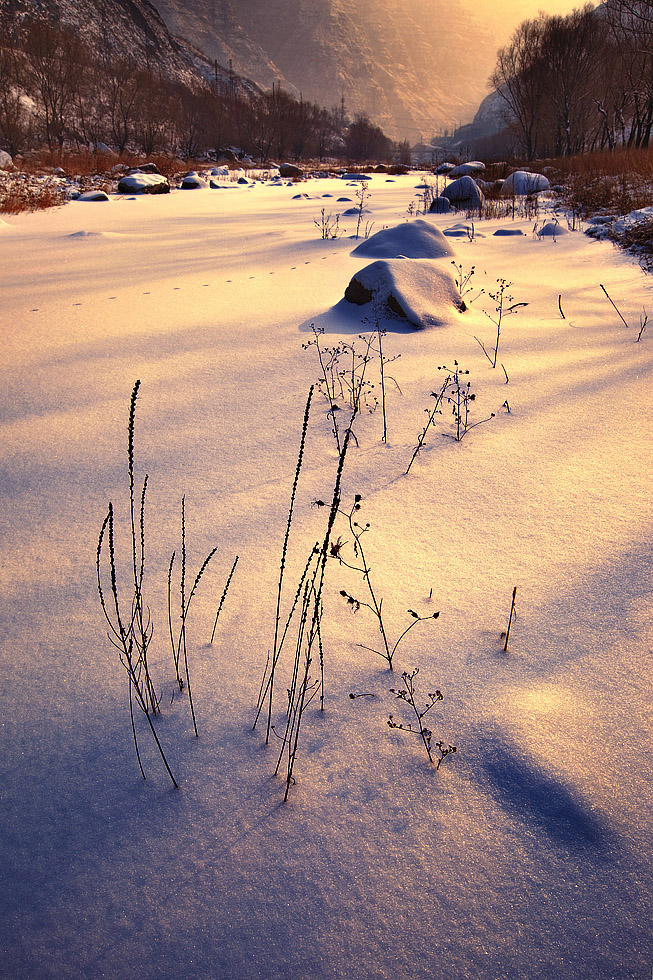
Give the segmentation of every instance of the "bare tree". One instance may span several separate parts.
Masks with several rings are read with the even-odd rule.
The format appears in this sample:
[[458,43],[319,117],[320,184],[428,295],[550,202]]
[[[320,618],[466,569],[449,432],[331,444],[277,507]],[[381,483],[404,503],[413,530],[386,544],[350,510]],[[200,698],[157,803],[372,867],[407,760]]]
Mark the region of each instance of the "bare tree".
[[45,140],[51,150],[57,144],[62,146],[72,122],[76,94],[87,59],[83,43],[72,28],[51,24],[44,20],[33,19],[24,21],[23,47],[30,76],[30,87],[37,96]]
[[491,78],[491,83],[504,101],[506,112],[506,120],[512,123],[528,159],[534,159],[538,151],[543,105],[547,95],[548,81],[542,49],[547,20],[544,14],[536,19],[524,21],[514,33],[510,44],[499,51],[495,70]]
[[25,72],[21,53],[12,45],[0,46],[0,133],[3,145],[12,156],[24,149],[30,137],[30,118],[25,106],[22,93]]

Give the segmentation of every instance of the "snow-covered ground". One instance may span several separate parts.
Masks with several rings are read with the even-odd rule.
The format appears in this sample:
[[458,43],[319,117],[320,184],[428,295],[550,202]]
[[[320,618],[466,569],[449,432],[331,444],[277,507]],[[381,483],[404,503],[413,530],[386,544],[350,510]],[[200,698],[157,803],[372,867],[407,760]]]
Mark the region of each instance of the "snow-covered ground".
[[[310,324],[323,329],[322,344],[355,343],[374,326],[372,310],[343,302],[346,284],[372,259],[352,254],[356,218],[341,219],[346,236],[322,241],[313,219],[350,208],[357,189],[336,178],[293,185],[261,184],[68,206],[0,221],[2,284],[1,548],[2,676],[0,975],[9,980],[336,980],[645,980],[651,973],[651,436],[653,333],[637,338],[643,307],[653,313],[652,280],[626,255],[579,232],[536,238],[528,221],[477,223],[474,236],[449,237],[459,269],[475,269],[466,313],[447,301],[428,330],[384,319],[388,374],[388,443],[382,443],[381,410],[359,416],[343,472],[342,507],[360,493],[367,556],[392,642],[411,621],[407,609],[440,618],[416,625],[397,648],[394,673],[373,652],[380,635],[368,608],[354,613],[340,591],[366,599],[362,577],[329,558],[324,589],[325,711],[315,699],[304,716],[288,803],[282,775],[273,776],[280,744],[265,746],[263,724],[252,730],[259,685],[273,640],[279,566],[308,388],[320,375]],[[140,716],[136,719],[147,781],[139,773],[130,730],[127,677],[106,635],[95,586],[96,539],[110,499],[114,503],[120,572],[129,553],[127,431],[130,393],[140,378],[135,430],[136,480],[148,473],[145,594],[155,624],[150,659],[163,710],[156,728],[181,789],[173,789]],[[286,610],[310,548],[324,533],[338,463],[325,400],[315,391],[290,536],[283,601]],[[166,613],[168,561],[180,544],[180,506],[184,493],[189,578],[214,545],[219,551],[201,580],[188,621],[188,647],[199,738],[194,737],[187,698],[175,692]],[[437,420],[407,477],[405,471],[444,375],[455,360],[471,374],[472,422],[496,415],[455,442],[449,410]],[[407,707],[391,693],[416,666],[419,701],[438,688],[445,697],[427,715],[434,739],[458,746],[436,772],[418,737],[387,727],[388,714],[408,725]],[[405,222],[418,179],[373,176],[369,204],[373,232]],[[493,347],[492,299],[499,278],[522,308],[504,320],[495,370],[474,337]],[[208,641],[222,590],[235,556],[240,557],[212,646]],[[292,653],[282,659],[274,719],[280,729]],[[332,537],[354,562],[350,529],[339,516]],[[507,653],[502,650],[514,585],[518,600]],[[458,215],[425,218],[443,231],[462,222]],[[626,329],[600,287],[602,283],[630,326]],[[493,236],[499,227],[523,230],[523,236]],[[367,377],[378,386],[378,360],[370,361]],[[433,267],[456,272],[447,256]]]

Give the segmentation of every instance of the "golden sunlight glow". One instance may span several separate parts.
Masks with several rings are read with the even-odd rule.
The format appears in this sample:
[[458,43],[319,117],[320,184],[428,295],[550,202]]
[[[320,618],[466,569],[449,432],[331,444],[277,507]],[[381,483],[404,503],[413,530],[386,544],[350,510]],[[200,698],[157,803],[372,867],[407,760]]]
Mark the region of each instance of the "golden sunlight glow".
[[[479,21],[490,29],[496,36],[500,43],[505,43],[519,24],[523,21],[537,17],[540,12],[553,16],[570,14],[572,10],[581,8],[586,5],[580,0],[576,3],[571,0],[496,0],[491,4],[482,5],[474,4],[469,4],[469,0],[465,0]],[[597,5],[598,0],[589,0],[593,7]]]

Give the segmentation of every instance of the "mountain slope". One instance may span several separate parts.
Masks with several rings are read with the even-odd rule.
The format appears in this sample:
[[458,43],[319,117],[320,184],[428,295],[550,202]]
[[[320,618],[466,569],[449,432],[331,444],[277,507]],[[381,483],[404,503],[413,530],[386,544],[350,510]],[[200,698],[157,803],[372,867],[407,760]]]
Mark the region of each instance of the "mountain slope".
[[483,30],[458,0],[414,0],[410,7],[396,5],[392,0],[380,0],[363,5],[357,0],[227,0],[156,0],[156,5],[172,32],[187,37],[210,56],[225,64],[231,60],[235,69],[268,88],[276,79],[290,91],[330,108],[345,98],[348,112],[365,111],[391,135],[415,139],[419,133],[429,133],[470,118],[487,90],[486,81],[494,63],[495,47],[492,36]]
[[[188,83],[213,74],[214,67],[202,52],[182,38],[173,36],[155,6],[146,0],[87,0],[82,4],[74,0],[0,0],[0,23],[7,29],[26,16],[42,18],[72,26],[96,57],[135,61],[142,65],[148,64],[160,70],[167,76]],[[255,87],[238,78],[236,83],[245,89]],[[227,68],[221,68],[221,74],[227,78]]]

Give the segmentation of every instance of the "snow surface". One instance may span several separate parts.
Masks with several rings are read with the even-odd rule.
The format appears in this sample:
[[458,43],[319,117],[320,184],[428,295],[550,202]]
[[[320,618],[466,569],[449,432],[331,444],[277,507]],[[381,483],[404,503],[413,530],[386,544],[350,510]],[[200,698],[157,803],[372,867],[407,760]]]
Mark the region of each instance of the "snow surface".
[[[361,493],[368,555],[390,633],[396,638],[409,622],[408,608],[440,618],[415,626],[398,648],[392,675],[373,652],[378,632],[367,608],[353,614],[339,590],[365,598],[362,577],[329,559],[324,595],[325,712],[313,701],[304,719],[289,802],[273,772],[278,752],[252,724],[263,668],[273,640],[278,572],[307,391],[319,374],[311,323],[324,328],[323,344],[360,343],[362,309],[339,302],[351,276],[366,264],[350,238],[316,239],[317,202],[291,201],[296,189],[254,184],[225,195],[209,190],[69,205],[53,211],[12,217],[2,228],[2,482],[0,573],[2,580],[1,976],[14,980],[386,980],[645,980],[651,973],[651,435],[653,336],[635,342],[642,308],[652,309],[651,282],[631,258],[578,232],[537,240],[528,221],[483,223],[484,236],[455,240],[456,262],[473,275],[467,310],[436,331],[406,332],[390,319],[383,349],[398,387],[387,382],[388,442],[381,443],[381,411],[361,414],[343,473],[343,507]],[[135,425],[136,481],[148,473],[145,588],[155,627],[151,660],[164,708],[157,728],[181,787],[174,791],[137,717],[147,782],[140,778],[131,740],[126,678],[106,635],[95,591],[96,538],[110,499],[114,504],[121,577],[129,549],[126,445],[129,398],[136,378],[142,380]],[[324,530],[337,459],[325,400],[315,393],[287,555],[285,609],[309,550]],[[193,575],[214,544],[219,552],[202,579],[188,623],[188,646],[199,733],[194,739],[186,697],[177,696],[166,638],[166,575],[171,552],[180,549],[180,500],[185,492],[188,564]],[[440,688],[445,698],[428,716],[435,738],[458,746],[438,770],[429,764],[418,738],[387,727],[387,715],[411,721],[391,691],[416,666],[419,696]],[[439,415],[407,477],[404,473],[447,364],[470,370],[473,421],[496,415],[455,442],[450,415]],[[406,222],[415,179],[372,177],[370,202],[377,228]],[[503,320],[497,369],[493,370],[474,337],[493,347],[492,293],[502,277],[522,309]],[[212,646],[208,642],[219,597],[236,553],[240,558]],[[506,654],[501,641],[516,584],[517,613]],[[333,531],[351,560],[352,538],[340,517]],[[283,661],[275,721],[281,713],[290,664]],[[497,227],[520,227],[525,236],[494,237]],[[631,326],[621,323],[601,284]],[[378,392],[378,360],[368,366]],[[451,217],[426,219],[446,230]]]

